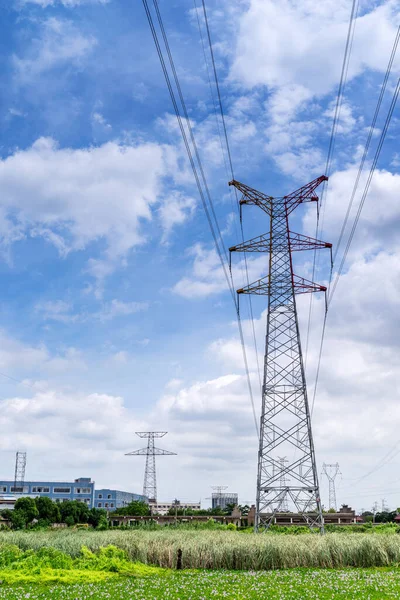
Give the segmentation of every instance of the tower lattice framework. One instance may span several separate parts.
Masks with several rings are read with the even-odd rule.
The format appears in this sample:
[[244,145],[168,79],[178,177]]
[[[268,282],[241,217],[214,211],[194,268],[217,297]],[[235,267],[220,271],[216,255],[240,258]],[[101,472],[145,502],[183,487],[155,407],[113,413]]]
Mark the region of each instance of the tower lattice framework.
[[329,509],[333,509],[337,510],[336,490],[335,485],[335,480],[337,476],[341,474],[339,466],[339,463],[331,464],[323,463],[322,471],[322,475],[324,475],[327,477],[329,484]]
[[17,451],[16,454],[15,470],[14,483],[14,493],[23,493],[27,456],[26,452]]
[[[326,288],[295,274],[293,270],[292,253],[296,251],[331,248],[331,244],[290,231],[289,216],[299,204],[312,201],[319,202],[314,190],[328,177],[322,176],[286,196],[274,198],[234,180],[229,182],[243,194],[239,205],[254,205],[262,209],[269,217],[269,233],[257,237],[231,248],[230,252],[269,252],[269,272],[267,276],[237,291],[238,294],[267,295],[268,305],[258,460],[255,530],[267,528],[274,522],[275,515],[287,507],[301,514],[308,526],[324,528],[309,408],[296,305],[296,294],[321,291],[326,292]],[[287,461],[281,461],[282,456],[287,457]]]
[[147,447],[126,454],[127,456],[140,455],[138,456],[146,455],[146,460],[143,490],[143,495],[147,497],[152,502],[157,502],[157,489],[156,466],[155,456],[172,455],[176,455],[176,453],[161,449],[155,447],[154,439],[166,436],[167,432],[135,432],[141,438],[147,438],[148,442]]

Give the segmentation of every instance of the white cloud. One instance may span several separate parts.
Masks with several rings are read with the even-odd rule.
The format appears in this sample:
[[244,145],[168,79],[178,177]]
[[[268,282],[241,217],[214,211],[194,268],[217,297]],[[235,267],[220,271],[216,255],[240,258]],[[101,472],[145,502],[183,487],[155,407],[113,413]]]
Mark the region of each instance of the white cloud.
[[39,344],[31,346],[11,337],[4,330],[0,330],[0,370],[7,375],[17,373],[17,381],[19,373],[24,372],[24,381],[32,373],[37,373],[42,372],[48,374],[60,373],[71,369],[86,370],[85,362],[80,352],[74,348],[64,348],[58,352],[50,352],[44,344]]
[[94,112],[92,116],[92,120],[94,124],[99,126],[103,129],[109,132],[112,130],[112,126],[106,120],[102,114],[98,112]]
[[174,226],[182,224],[192,217],[194,213],[196,205],[196,202],[194,198],[185,196],[179,192],[174,192],[167,197],[159,209],[159,213],[163,224],[164,234],[162,241],[165,242],[168,238]]
[[95,317],[100,319],[102,321],[107,321],[112,319],[116,317],[124,316],[128,316],[147,309],[149,304],[142,302],[124,302],[114,299],[108,304],[106,304],[100,312],[95,314]]
[[[78,149],[60,148],[52,138],[40,138],[29,149],[17,151],[12,155],[0,161],[0,183],[2,190],[0,229],[3,239],[3,247],[27,235],[40,236],[56,246],[62,256],[66,256],[69,252],[84,249],[92,242],[103,240],[107,243],[104,256],[89,259],[87,270],[101,282],[118,266],[131,248],[146,241],[141,229],[145,222],[152,220],[152,207],[163,199],[162,178],[167,174],[174,150],[152,143],[122,145],[115,142],[109,142],[97,147]],[[193,209],[194,201],[190,198],[168,194],[159,216],[165,235],[176,223],[181,224],[189,217]]]
[[36,305],[35,310],[44,320],[51,321],[57,321],[65,323],[80,322],[92,319],[96,319],[102,322],[109,321],[117,317],[125,317],[148,309],[148,304],[143,302],[125,302],[115,299],[107,303],[104,303],[100,310],[89,313],[85,312],[79,313],[75,312],[71,303],[60,300],[54,301],[47,301]]
[[72,22],[51,17],[42,23],[41,36],[33,39],[22,57],[14,56],[13,60],[17,83],[21,85],[36,84],[40,75],[65,64],[72,65],[76,68],[82,66],[84,60],[98,42],[93,36],[86,37],[76,28]]
[[[344,0],[329,0],[319,4],[312,2],[284,0],[278,3],[268,0],[252,0],[240,20],[240,26],[234,60],[231,70],[231,77],[250,89],[261,84],[273,88],[284,86],[300,86],[315,95],[327,94],[340,79],[341,64],[350,14],[350,5]],[[397,3],[389,1],[358,17],[356,25],[356,32],[348,76],[349,80],[367,68],[381,71],[385,69],[396,31],[396,23],[399,17]],[[265,35],[265,23],[273,24]]]
[[[1,401],[1,411],[0,424],[4,433],[1,437],[0,446],[2,452],[11,451],[17,447],[26,449],[28,453],[28,465],[30,472],[39,470],[56,473],[61,460],[66,471],[82,469],[86,472],[104,465],[122,471],[128,464],[123,452],[130,450],[132,432],[143,426],[124,406],[122,398],[117,396],[95,393],[88,394],[49,388],[43,391],[37,392],[30,398],[18,396]],[[40,465],[34,459],[35,454],[40,457]],[[139,485],[138,476],[136,490]]]
[[[190,277],[184,277],[174,285],[173,291],[179,295],[188,298],[199,298],[204,297],[221,292],[228,289],[226,278],[217,253],[214,249],[210,250],[205,248],[200,244],[197,244],[189,249],[189,254],[194,257]],[[256,258],[247,259],[248,274],[250,283],[264,275],[267,264],[265,256],[261,256]],[[247,284],[244,278],[244,261],[234,261],[233,258],[232,266],[233,279],[237,288]],[[229,269],[227,268],[228,277],[229,275]]]

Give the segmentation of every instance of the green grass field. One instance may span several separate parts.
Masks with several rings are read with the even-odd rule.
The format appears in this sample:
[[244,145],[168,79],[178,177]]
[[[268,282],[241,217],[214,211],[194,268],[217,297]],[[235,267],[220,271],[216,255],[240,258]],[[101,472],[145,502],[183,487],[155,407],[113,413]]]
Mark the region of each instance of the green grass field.
[[270,598],[276,600],[321,600],[344,599],[377,600],[400,597],[400,570],[368,569],[326,570],[297,569],[266,572],[234,572],[228,571],[174,572],[168,576],[150,575],[137,578],[119,578],[103,583],[40,586],[30,585],[0,586],[0,600],[40,600],[49,598],[53,600],[84,600],[91,598],[98,600],[209,600],[221,599],[228,600],[257,600]]

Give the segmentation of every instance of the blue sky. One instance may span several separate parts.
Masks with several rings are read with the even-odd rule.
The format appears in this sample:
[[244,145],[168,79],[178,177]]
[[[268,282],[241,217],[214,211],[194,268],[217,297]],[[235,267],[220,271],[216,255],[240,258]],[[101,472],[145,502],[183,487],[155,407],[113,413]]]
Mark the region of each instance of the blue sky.
[[[90,475],[101,485],[141,491],[143,464],[123,456],[142,443],[133,432],[149,428],[169,430],[163,444],[178,452],[159,472],[160,498],[205,499],[211,485],[226,484],[244,500],[254,499],[256,441],[232,306],[181,140],[142,4],[120,0],[13,0],[2,8],[0,47],[1,92],[0,97],[0,263],[1,285],[0,315],[1,427],[2,477],[11,476],[15,450],[28,450],[28,477],[61,478]],[[207,4],[236,178],[273,196],[287,193],[323,173],[351,6],[349,0],[325,0],[317,5],[307,0],[250,0]],[[331,310],[314,423],[318,462],[339,462],[345,480],[358,477],[396,442],[397,402],[399,247],[396,234],[399,217],[399,119],[396,110],[349,258]],[[400,17],[396,2],[361,2],[328,189],[322,239],[337,240]],[[237,214],[230,193],[193,2],[180,0],[160,6],[226,246],[239,243]],[[391,463],[363,483],[351,503],[360,505],[364,488],[378,497],[391,490]],[[316,299],[308,362],[310,390],[315,372],[324,299]],[[314,235],[315,207],[307,206],[293,214],[292,229]],[[245,238],[266,232],[266,218],[251,207],[245,210]],[[258,346],[263,349],[265,302],[254,301]],[[249,323],[244,322],[255,395],[259,404],[255,358]],[[400,67],[396,58],[378,125],[380,129]],[[265,275],[266,257],[249,258],[250,279]],[[310,276],[311,255],[298,258],[297,273]],[[320,260],[317,281],[328,279],[328,256]],[[304,326],[308,299],[299,300],[300,318]],[[236,257],[235,285],[243,285],[242,273]],[[345,482],[339,500],[347,500]]]

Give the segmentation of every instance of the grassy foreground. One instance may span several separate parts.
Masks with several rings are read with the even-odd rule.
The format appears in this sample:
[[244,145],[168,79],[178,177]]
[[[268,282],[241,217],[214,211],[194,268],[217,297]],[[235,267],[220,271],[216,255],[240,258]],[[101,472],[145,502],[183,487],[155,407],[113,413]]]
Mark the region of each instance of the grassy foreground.
[[303,600],[327,600],[337,599],[368,600],[400,597],[400,572],[396,570],[373,569],[321,570],[304,569],[300,570],[260,572],[222,572],[218,571],[206,572],[175,572],[166,577],[153,575],[132,579],[121,578],[103,583],[90,584],[52,585],[47,587],[20,585],[11,587],[7,586],[0,586],[0,600],[41,600],[49,598],[53,600],[82,600],[88,598],[99,600],[162,600],[213,600],[217,599],[234,600],[259,600],[263,598],[272,598],[276,600],[292,600],[296,598]]
[[178,549],[182,549],[182,567],[188,569],[266,570],[298,568],[382,567],[400,565],[400,534],[329,534],[322,537],[317,535],[284,536],[276,535],[247,535],[236,532],[220,531],[181,531],[177,530],[153,531],[93,531],[65,530],[63,531],[51,531],[29,532],[24,531],[0,532],[0,552],[8,545],[12,544],[23,550],[39,550],[43,548],[52,548],[59,550],[73,558],[79,558],[83,545],[93,552],[99,552],[100,548],[112,545],[123,550],[130,561],[166,568],[176,568]]

